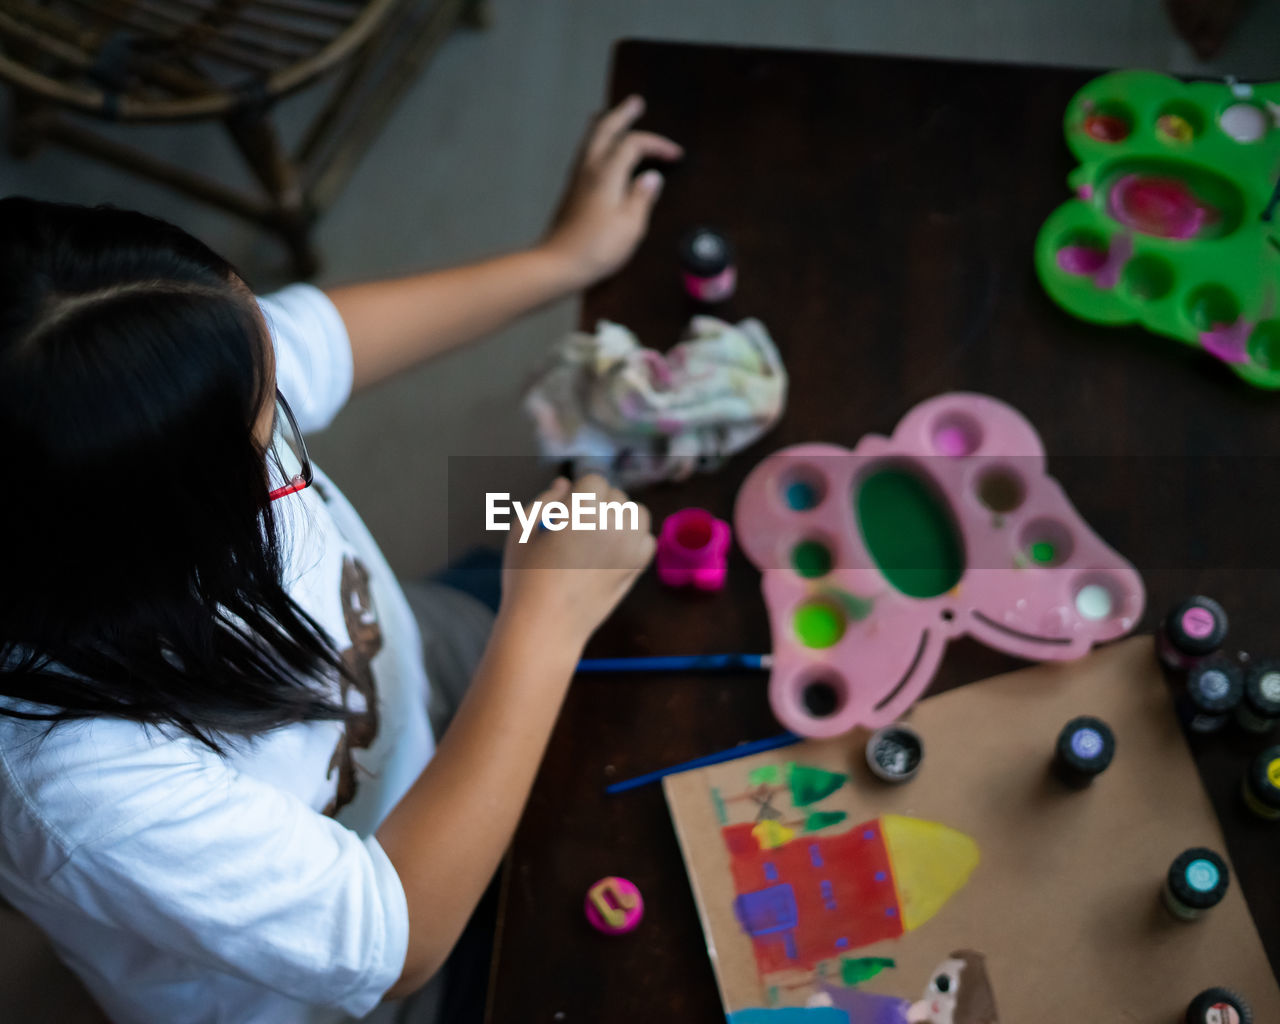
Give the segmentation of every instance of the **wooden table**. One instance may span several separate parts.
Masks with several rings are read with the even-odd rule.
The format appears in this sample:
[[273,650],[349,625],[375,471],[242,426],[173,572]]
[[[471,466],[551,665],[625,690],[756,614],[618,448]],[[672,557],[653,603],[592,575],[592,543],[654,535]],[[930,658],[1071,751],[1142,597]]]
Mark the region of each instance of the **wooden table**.
[[[776,431],[715,475],[646,493],[656,521],[677,508],[697,504],[729,518],[738,486],[759,457],[785,444],[819,440],[851,445],[868,431],[888,432],[911,405],[943,390],[977,390],[1011,402],[1032,418],[1047,446],[1050,468],[1089,522],[1144,573],[1149,595],[1147,630],[1176,598],[1195,591],[1216,595],[1232,615],[1231,646],[1280,653],[1280,465],[1280,396],[1253,391],[1204,354],[1134,329],[1103,329],[1075,320],[1050,304],[1032,271],[1032,242],[1047,214],[1068,197],[1062,114],[1069,99],[1095,72],[625,41],[616,50],[611,97],[641,92],[650,102],[644,125],[683,142],[689,156],[670,176],[646,241],[626,271],[587,294],[581,323],[613,318],[659,348],[674,342],[692,311],[678,284],[674,252],[681,232],[699,221],[720,226],[738,249],[741,285],[720,316],[759,316],[773,332],[791,374],[790,407]],[[511,853],[489,1013],[491,1021],[716,1021],[721,1011],[686,876],[659,786],[605,798],[604,784],[780,731],[767,706],[762,674],[582,677],[575,681]],[[726,591],[715,596],[665,592],[648,573],[594,640],[588,653],[621,655],[767,650],[769,639],[757,572],[736,553]],[[1280,877],[1274,867],[1280,832],[1249,818],[1236,797],[1246,757],[1265,744],[1234,731],[1197,751],[1197,762],[1228,833],[1230,851],[1274,967],[1280,969]],[[625,939],[605,940],[585,926],[580,903],[589,884],[606,873],[631,877],[645,894],[647,914],[643,929]],[[1018,661],[963,640],[949,648],[933,692],[1018,667]]]

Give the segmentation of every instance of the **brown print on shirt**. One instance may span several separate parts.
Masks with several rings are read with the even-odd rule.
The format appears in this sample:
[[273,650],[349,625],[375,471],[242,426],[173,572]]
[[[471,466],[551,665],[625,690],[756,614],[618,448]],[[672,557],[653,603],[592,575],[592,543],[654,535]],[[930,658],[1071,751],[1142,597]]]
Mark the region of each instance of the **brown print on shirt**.
[[368,571],[358,559],[345,555],[341,577],[341,597],[344,619],[352,645],[339,653],[347,671],[341,681],[341,694],[344,705],[352,688],[363,698],[365,710],[348,718],[344,732],[332,756],[327,777],[338,771],[337,791],[323,813],[332,816],[353,800],[357,788],[356,769],[352,750],[367,748],[373,743],[379,728],[376,682],[371,667],[372,658],[383,648],[383,638],[370,590]]

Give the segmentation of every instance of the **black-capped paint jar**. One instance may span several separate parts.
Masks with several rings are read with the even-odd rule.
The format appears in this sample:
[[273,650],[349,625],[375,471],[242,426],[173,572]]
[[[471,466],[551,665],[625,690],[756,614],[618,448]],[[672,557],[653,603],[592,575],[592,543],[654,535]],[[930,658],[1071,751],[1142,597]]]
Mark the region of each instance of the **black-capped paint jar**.
[[1184,723],[1190,732],[1200,734],[1215,733],[1228,723],[1242,700],[1244,688],[1244,675],[1239,665],[1226,657],[1216,655],[1198,662],[1188,672],[1179,706]]
[[1206,848],[1190,848],[1175,858],[1168,870],[1163,891],[1164,903],[1171,913],[1180,920],[1193,921],[1220,903],[1229,888],[1229,871],[1225,861],[1218,853]]
[[707,227],[696,227],[687,233],[680,242],[679,255],[685,291],[698,302],[717,303],[727,300],[736,290],[737,274],[732,246],[721,234]]
[[1243,794],[1246,805],[1260,818],[1270,821],[1280,820],[1280,745],[1265,748],[1250,764],[1243,779]]
[[1157,653],[1161,661],[1171,668],[1178,670],[1188,670],[1200,660],[1216,653],[1225,641],[1228,625],[1227,615],[1221,605],[1211,598],[1195,595],[1181,602],[1168,612],[1156,637]]
[[1252,1010],[1242,997],[1233,991],[1222,987],[1213,987],[1198,994],[1189,1005],[1184,1020],[1184,1024],[1253,1024]]
[[1082,789],[1087,786],[1111,764],[1116,748],[1115,736],[1109,726],[1100,719],[1088,715],[1071,719],[1058,735],[1053,763],[1054,774],[1070,787]]
[[1237,722],[1246,730],[1260,734],[1270,732],[1280,721],[1280,659],[1262,659],[1248,665],[1245,671],[1243,698],[1236,712]]

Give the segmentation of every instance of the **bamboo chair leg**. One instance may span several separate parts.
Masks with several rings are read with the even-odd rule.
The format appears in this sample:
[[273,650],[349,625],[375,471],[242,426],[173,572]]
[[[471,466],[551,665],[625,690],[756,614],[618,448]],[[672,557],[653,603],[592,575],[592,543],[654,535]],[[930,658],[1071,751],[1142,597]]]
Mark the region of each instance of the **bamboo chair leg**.
[[270,197],[273,205],[272,223],[267,225],[279,234],[289,251],[298,275],[308,279],[318,271],[321,261],[310,237],[315,215],[303,192],[297,168],[283,147],[267,109],[247,108],[224,119],[229,133],[251,169]]

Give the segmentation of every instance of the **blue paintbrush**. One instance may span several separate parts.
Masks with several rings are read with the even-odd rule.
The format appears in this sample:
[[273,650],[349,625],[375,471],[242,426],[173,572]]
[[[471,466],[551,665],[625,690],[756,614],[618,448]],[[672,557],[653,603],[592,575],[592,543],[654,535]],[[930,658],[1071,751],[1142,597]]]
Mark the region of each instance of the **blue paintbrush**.
[[772,665],[772,654],[711,654],[709,655],[597,658],[582,659],[578,664],[577,672],[701,671],[754,670],[769,670]]
[[605,790],[606,794],[612,795],[640,787],[659,780],[665,776],[729,761],[801,742],[803,738],[791,732],[786,732],[773,737],[741,744],[730,749],[698,758],[609,785]]

